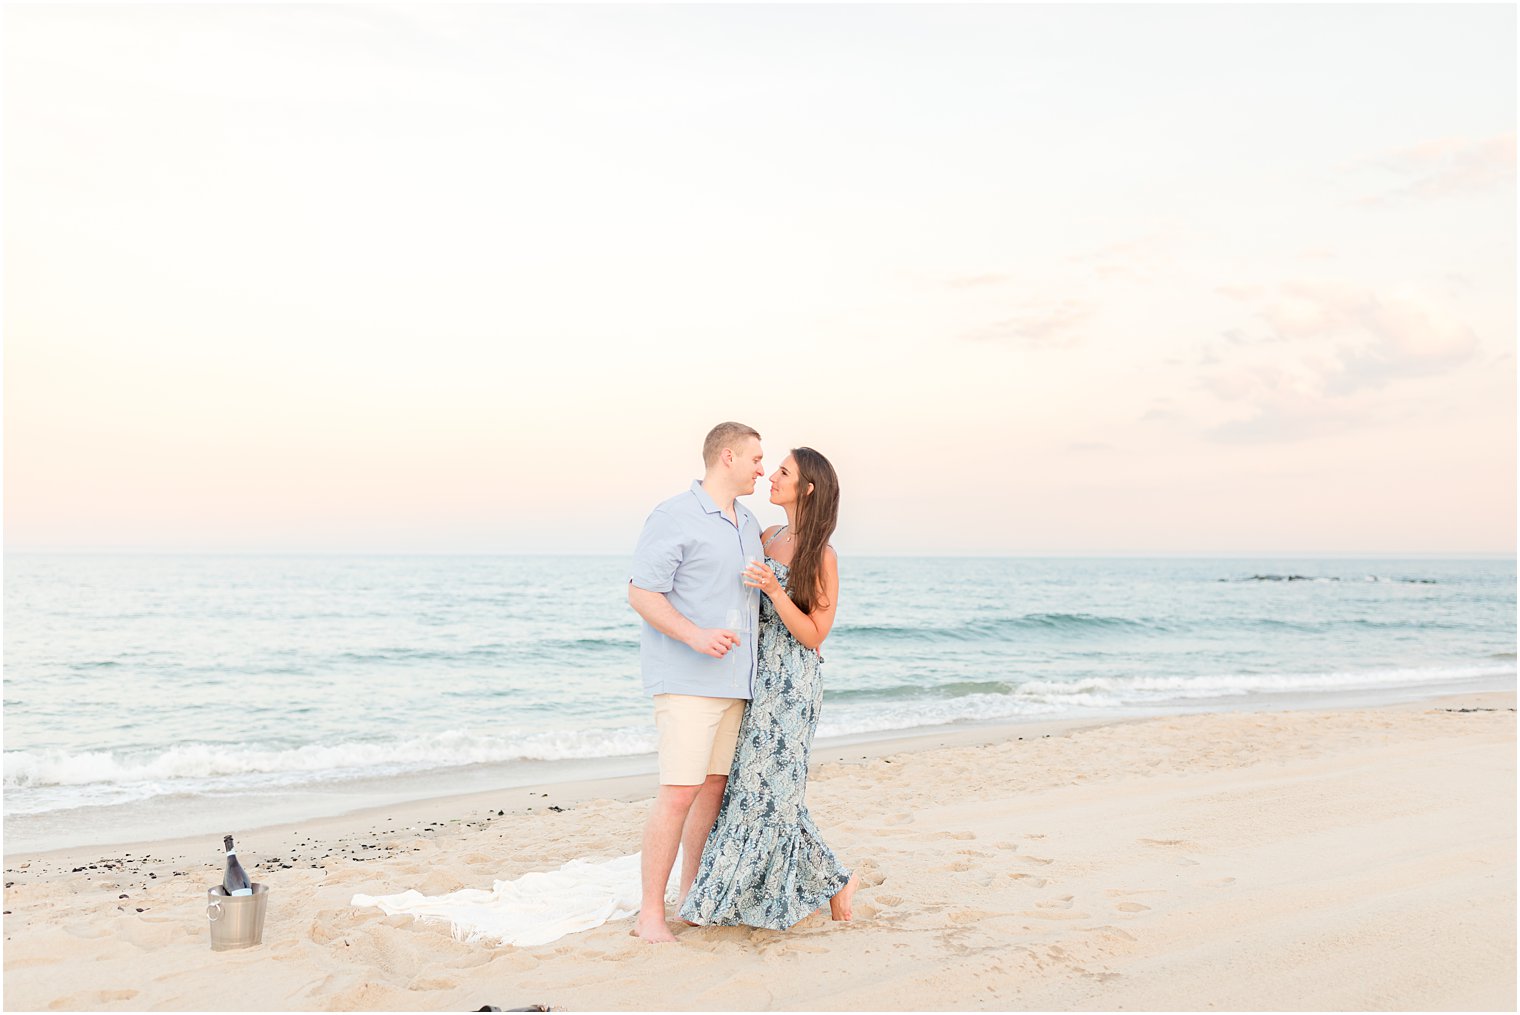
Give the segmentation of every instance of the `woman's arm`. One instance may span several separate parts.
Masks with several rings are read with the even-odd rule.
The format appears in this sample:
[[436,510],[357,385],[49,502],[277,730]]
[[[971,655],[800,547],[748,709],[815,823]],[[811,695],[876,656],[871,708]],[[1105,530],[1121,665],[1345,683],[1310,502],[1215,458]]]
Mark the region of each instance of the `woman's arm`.
[[825,547],[822,565],[822,598],[816,597],[812,613],[805,614],[793,603],[771,569],[763,563],[750,565],[746,570],[746,584],[758,588],[769,596],[780,618],[796,639],[807,648],[818,649],[831,631],[838,599],[839,583],[836,554],[832,547]]

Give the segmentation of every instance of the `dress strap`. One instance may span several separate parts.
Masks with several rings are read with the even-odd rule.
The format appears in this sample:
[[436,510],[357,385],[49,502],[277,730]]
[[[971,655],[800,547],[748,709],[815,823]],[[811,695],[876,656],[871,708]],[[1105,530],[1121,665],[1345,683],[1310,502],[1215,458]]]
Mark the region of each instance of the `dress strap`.
[[772,535],[770,539],[765,542],[763,546],[763,551],[768,551],[770,545],[788,526],[783,525]]

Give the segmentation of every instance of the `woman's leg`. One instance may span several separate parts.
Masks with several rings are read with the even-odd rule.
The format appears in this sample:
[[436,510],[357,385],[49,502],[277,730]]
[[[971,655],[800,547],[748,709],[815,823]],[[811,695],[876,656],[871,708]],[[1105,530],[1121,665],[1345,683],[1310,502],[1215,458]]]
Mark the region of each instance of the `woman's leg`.
[[858,875],[852,872],[846,885],[830,899],[831,918],[836,921],[852,921],[852,898],[859,885]]

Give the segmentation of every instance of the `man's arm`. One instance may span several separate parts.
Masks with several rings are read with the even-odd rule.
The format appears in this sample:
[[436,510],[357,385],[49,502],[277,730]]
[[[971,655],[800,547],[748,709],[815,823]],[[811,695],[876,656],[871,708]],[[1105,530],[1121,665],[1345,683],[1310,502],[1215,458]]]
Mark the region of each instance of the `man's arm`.
[[665,594],[644,589],[630,582],[628,586],[628,600],[633,609],[656,630],[700,653],[720,659],[732,648],[740,644],[737,633],[723,629],[701,629],[671,605]]

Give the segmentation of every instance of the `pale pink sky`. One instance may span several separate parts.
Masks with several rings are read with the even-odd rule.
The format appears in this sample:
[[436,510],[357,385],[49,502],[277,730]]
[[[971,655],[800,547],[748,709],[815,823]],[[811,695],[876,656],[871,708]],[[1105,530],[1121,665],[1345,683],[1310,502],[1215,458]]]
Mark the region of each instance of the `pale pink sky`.
[[628,552],[648,508],[695,477],[706,427],[732,417],[762,430],[770,467],[799,442],[834,459],[845,491],[838,546],[856,553],[1229,552],[1513,553],[1515,542],[1515,8],[1507,6],[976,7],[7,7],[3,13],[6,548],[364,552]]

